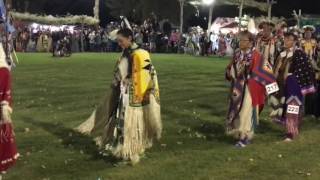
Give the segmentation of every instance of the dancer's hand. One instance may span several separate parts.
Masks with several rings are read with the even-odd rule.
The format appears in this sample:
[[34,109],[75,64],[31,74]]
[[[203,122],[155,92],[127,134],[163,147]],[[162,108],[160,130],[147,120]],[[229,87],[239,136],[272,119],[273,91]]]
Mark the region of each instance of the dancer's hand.
[[12,110],[10,106],[8,105],[10,104],[5,104],[1,105],[1,107],[2,113],[1,111],[2,118],[5,123],[10,123],[12,122],[11,118]]
[[231,81],[233,78],[231,72],[231,67],[232,69],[231,65],[228,65],[225,71],[225,76],[226,80]]

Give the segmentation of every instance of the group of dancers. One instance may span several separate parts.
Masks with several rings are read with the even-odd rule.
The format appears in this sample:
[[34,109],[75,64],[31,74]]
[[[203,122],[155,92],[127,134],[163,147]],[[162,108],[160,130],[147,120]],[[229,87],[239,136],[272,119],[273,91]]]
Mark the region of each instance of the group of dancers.
[[[273,121],[284,125],[286,132],[284,138],[284,142],[292,142],[299,134],[299,128],[305,114],[312,115],[318,117],[320,109],[318,100],[319,96],[319,66],[317,54],[317,41],[311,37],[315,30],[314,26],[304,26],[303,30],[291,29],[285,31],[280,35],[274,36],[273,33],[275,25],[271,22],[265,21],[259,25],[261,31],[256,38],[249,31],[243,31],[239,33],[239,48],[235,53],[233,58],[226,71],[226,79],[231,82],[231,87],[228,114],[226,121],[227,134],[234,136],[237,140],[236,147],[245,147],[251,143],[256,128],[259,123],[259,116],[266,104],[270,105],[272,110],[269,116]],[[301,33],[305,36],[301,39]]]
[[[319,116],[316,101],[319,90],[319,71],[316,54],[317,43],[312,37],[312,33],[316,30],[311,26],[306,26],[303,33],[305,37],[299,41],[299,34],[295,31],[285,31],[282,36],[273,36],[274,24],[267,21],[260,24],[261,32],[258,37],[245,30],[238,33],[239,49],[235,52],[231,62],[226,68],[226,79],[231,82],[231,88],[229,102],[228,115],[226,119],[226,133],[235,137],[237,141],[236,146],[242,148],[247,146],[252,140],[256,127],[259,123],[259,116],[267,103],[272,107],[271,118],[276,122],[283,124],[286,130],[284,141],[289,142],[295,139],[299,133],[299,127],[305,112]],[[135,43],[130,24],[113,33],[117,38],[119,44],[123,50],[122,54],[116,64],[109,93],[104,100],[86,121],[76,128],[79,132],[92,136],[103,152],[107,152],[113,156],[131,164],[138,163],[145,150],[152,146],[153,141],[161,138],[162,126],[160,107],[160,98],[157,73],[152,63],[149,53],[141,48]],[[17,153],[11,117],[12,109],[12,103],[10,69],[11,61],[1,43],[0,50],[0,103],[1,107],[0,132],[0,172],[3,173],[14,164],[20,154]],[[282,45],[278,48],[279,40]]]

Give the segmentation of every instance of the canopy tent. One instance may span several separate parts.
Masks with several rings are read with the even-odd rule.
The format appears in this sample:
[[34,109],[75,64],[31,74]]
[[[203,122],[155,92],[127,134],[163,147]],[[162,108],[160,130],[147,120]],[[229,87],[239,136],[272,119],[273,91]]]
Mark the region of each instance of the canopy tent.
[[[211,32],[219,33],[220,32],[224,34],[233,33],[237,33],[239,30],[239,23],[240,21],[238,17],[233,18],[223,17],[218,17],[214,22],[210,28]],[[267,17],[263,16],[257,17],[250,17],[246,15],[244,15],[241,20],[241,29],[246,29],[252,33],[254,34],[258,33],[258,28],[257,26],[262,22],[267,20]],[[281,18],[276,17],[272,17],[271,20],[274,24],[278,24],[284,21],[285,19],[286,18],[280,17]],[[320,24],[320,17],[318,20],[313,22],[319,22],[319,26]]]
[[35,14],[25,13],[14,12],[10,12],[10,14],[13,18],[17,20],[31,22],[43,24],[56,25],[71,25],[80,24],[95,25],[99,23],[99,20],[93,17],[84,15],[69,15],[61,17],[55,17],[51,15],[45,16]]
[[235,20],[235,18],[230,18],[218,17],[211,26],[210,31],[216,33],[216,34],[221,32],[221,33],[225,34],[232,33],[230,32],[235,33],[237,32],[238,24]]
[[306,15],[302,16],[300,23],[301,21],[301,25],[302,27],[306,25],[312,25],[316,27],[317,32],[320,32],[320,16],[314,15]]
[[[239,30],[239,18],[235,18],[219,17],[214,22],[211,27],[211,32],[218,33],[226,34],[231,33],[237,33]],[[241,27],[249,30],[250,32],[254,33],[258,32],[257,31],[255,24],[255,21],[247,16],[244,16],[241,21]]]

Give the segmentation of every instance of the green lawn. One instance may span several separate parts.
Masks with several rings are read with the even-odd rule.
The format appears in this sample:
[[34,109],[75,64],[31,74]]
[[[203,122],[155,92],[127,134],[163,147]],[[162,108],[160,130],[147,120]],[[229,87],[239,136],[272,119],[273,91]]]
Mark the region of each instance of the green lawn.
[[233,146],[234,142],[231,138],[225,136],[223,127],[227,106],[228,84],[224,80],[224,69],[228,61],[224,59],[195,57],[180,55],[152,55],[153,62],[159,74],[164,131],[162,140],[146,153],[146,157],[136,166],[125,166],[115,167],[109,159],[99,157],[95,146],[90,137],[83,136],[73,131],[75,127],[88,118],[95,107],[107,93],[112,76],[114,64],[120,54],[74,54],[71,58],[61,60],[52,58],[49,54],[19,54],[20,64],[14,71],[14,116],[15,128],[19,150],[22,156],[16,166],[10,170],[5,179],[12,180],[123,180],[240,180],[281,180],[320,179],[320,121],[305,119],[300,137],[295,143],[287,144],[280,142],[283,133],[282,129],[267,120],[268,109],[265,111],[254,143],[245,149],[237,149]]

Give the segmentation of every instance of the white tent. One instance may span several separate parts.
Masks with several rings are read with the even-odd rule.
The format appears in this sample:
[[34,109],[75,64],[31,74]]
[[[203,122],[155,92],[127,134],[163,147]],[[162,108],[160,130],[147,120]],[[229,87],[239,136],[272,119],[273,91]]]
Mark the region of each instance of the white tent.
[[[224,17],[220,17],[215,20],[210,29],[210,31],[215,33],[217,34],[221,32],[223,34],[234,33],[234,34],[238,32],[239,30],[239,18],[232,18]],[[256,34],[258,31],[256,28],[255,22],[254,19],[247,17],[249,16],[244,16],[241,22],[243,28],[244,26],[246,30],[247,29],[252,33]]]

